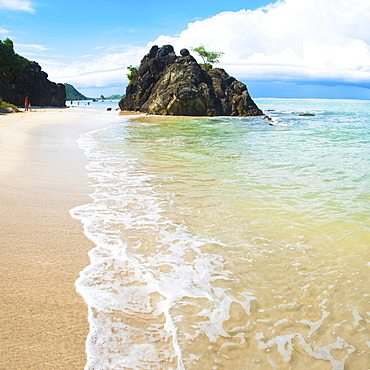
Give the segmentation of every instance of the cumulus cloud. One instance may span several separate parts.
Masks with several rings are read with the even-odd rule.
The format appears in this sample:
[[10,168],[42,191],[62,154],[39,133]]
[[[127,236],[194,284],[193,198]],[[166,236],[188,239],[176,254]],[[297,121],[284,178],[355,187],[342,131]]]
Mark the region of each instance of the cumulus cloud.
[[147,52],[147,48],[126,46],[126,51],[113,53],[110,53],[100,58],[92,59],[89,61],[84,60],[84,56],[77,60],[67,65],[63,65],[46,59],[42,61],[39,61],[43,68],[49,75],[50,79],[56,82],[65,82],[70,83],[80,88],[95,87],[107,87],[120,85],[123,86],[128,83],[126,76],[128,72],[126,68],[130,65],[137,65],[141,59]]
[[5,29],[1,27],[0,28],[0,34],[7,34],[11,31]]
[[277,2],[255,10],[243,10],[236,12],[224,12],[210,18],[192,23],[177,37],[161,36],[153,43],[159,44],[170,43],[177,49],[184,47],[192,48],[201,44],[208,50],[224,51],[225,55],[221,58],[221,66],[239,78],[258,81],[271,80],[297,81],[306,80],[339,80],[345,82],[370,82],[370,30],[367,26],[370,20],[370,2],[366,0],[286,0]]
[[35,12],[35,10],[32,6],[32,5],[31,1],[25,0],[0,0],[0,9],[4,9],[20,11],[25,11],[33,13]]
[[44,69],[55,82],[68,82],[80,87],[92,87],[117,86],[118,81],[126,85],[127,65],[137,65],[152,45],[173,44],[177,53],[184,47],[190,48],[204,45],[207,50],[224,52],[220,66],[239,79],[246,81],[277,81],[300,82],[309,81],[327,83],[360,84],[370,82],[370,29],[368,25],[370,21],[370,0],[279,0],[269,5],[255,10],[246,9],[235,12],[223,12],[210,18],[189,23],[188,27],[176,36],[162,35],[144,47],[118,46],[120,50],[112,48],[105,50],[105,56],[88,61],[80,59],[67,65],[55,65],[49,61],[40,62]]

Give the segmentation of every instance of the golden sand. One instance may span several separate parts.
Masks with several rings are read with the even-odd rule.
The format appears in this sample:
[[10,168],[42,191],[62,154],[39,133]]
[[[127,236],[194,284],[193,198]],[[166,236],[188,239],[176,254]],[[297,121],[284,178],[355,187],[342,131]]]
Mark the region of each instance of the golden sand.
[[80,272],[89,262],[87,252],[94,246],[84,235],[81,223],[70,216],[69,209],[90,201],[85,168],[86,160],[82,150],[78,148],[77,139],[81,133],[105,126],[117,116],[118,112],[104,113],[99,120],[96,113],[58,109],[44,109],[35,111],[0,115],[0,213],[1,237],[0,242],[1,258],[0,281],[1,293],[0,314],[0,369],[82,369],[86,362],[85,343],[88,332],[87,308],[81,296],[76,292],[74,283]]

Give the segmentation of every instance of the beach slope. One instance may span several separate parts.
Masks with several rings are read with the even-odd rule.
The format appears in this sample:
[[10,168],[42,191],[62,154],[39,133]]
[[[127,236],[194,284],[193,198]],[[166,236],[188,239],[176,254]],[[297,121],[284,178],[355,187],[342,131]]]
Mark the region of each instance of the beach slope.
[[83,300],[76,291],[74,283],[79,273],[89,262],[87,253],[94,245],[84,236],[81,223],[70,216],[69,211],[73,207],[90,201],[85,170],[86,161],[83,151],[78,148],[77,139],[81,133],[102,127],[117,119],[113,115],[55,109],[0,115],[0,213],[1,235],[0,249],[2,265],[0,276],[0,288],[2,293],[0,303],[0,369],[82,369],[86,362],[85,343],[88,332],[87,308]]

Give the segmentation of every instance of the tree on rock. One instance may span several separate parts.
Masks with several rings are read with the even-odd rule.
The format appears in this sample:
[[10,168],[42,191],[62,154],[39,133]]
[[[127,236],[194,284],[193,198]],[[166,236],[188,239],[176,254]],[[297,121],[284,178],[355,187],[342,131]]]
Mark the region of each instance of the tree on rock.
[[126,68],[130,71],[127,75],[126,73],[126,75],[129,81],[129,85],[130,85],[134,82],[137,77],[138,68],[131,65]]
[[[137,111],[150,114],[185,116],[256,116],[264,114],[252,100],[245,84],[228,75],[223,69],[217,68],[209,69],[199,64],[187,49],[182,49],[179,57],[175,54],[173,46],[169,45],[158,46],[154,45],[141,61],[135,78],[132,83],[127,86],[125,96],[119,101],[120,110]],[[215,54],[207,54],[209,61],[216,62],[217,58]]]
[[204,65],[211,69],[215,63],[220,63],[219,58],[225,53],[221,52],[211,51],[206,51],[204,47],[205,46],[200,46],[196,48],[191,49],[194,51],[198,53],[201,57],[203,59]]

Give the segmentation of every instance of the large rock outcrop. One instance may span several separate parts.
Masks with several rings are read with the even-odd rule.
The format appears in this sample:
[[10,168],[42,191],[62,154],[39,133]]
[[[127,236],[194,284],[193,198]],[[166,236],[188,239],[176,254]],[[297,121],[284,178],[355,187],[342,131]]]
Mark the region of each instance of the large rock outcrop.
[[32,106],[44,106],[65,107],[66,93],[64,85],[55,83],[48,80],[48,75],[42,71],[40,66],[35,62],[29,62],[27,65],[19,69],[13,70],[5,76],[0,73],[0,97],[7,102],[19,106],[23,106],[25,97],[28,96]]
[[142,60],[135,80],[127,87],[125,96],[119,103],[121,110],[139,111],[151,114],[164,115],[209,116],[254,116],[263,114],[251,98],[245,85],[229,75],[221,68],[209,69],[198,64],[194,57],[192,57],[187,49],[180,50],[181,56],[176,56],[172,45],[166,45],[161,47],[153,46],[150,51]]

